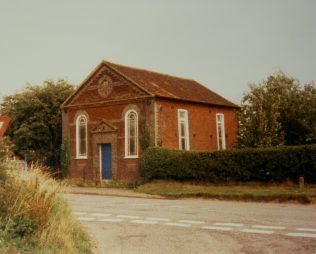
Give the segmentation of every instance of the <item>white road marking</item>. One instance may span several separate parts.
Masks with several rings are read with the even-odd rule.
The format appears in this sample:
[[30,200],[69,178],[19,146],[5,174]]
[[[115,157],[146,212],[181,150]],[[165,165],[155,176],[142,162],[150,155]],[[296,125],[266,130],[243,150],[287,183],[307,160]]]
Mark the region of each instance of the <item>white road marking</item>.
[[130,222],[134,223],[143,224],[157,224],[158,222],[157,221],[143,220],[133,220]]
[[273,231],[266,230],[252,229],[242,229],[241,231],[246,233],[250,233],[265,234],[271,234],[275,232]]
[[171,221],[171,219],[165,218],[160,218],[150,217],[146,217],[146,220],[161,221],[166,222]]
[[230,231],[234,228],[228,227],[224,227],[210,226],[205,226],[201,228],[205,229],[216,230],[226,231]]
[[234,223],[213,223],[213,225],[218,226],[222,226],[237,227],[242,227],[243,225],[244,224]]
[[181,223],[166,223],[163,225],[171,226],[186,227],[190,227],[193,225]]
[[100,222],[120,222],[125,221],[123,219],[113,218],[111,219],[103,219],[97,220]]
[[95,218],[87,217],[78,217],[78,220],[83,221],[91,221],[95,220]]
[[277,226],[272,226],[258,225],[254,225],[252,226],[253,228],[264,229],[278,230],[282,230],[286,228],[287,227]]
[[118,218],[134,219],[138,219],[139,217],[140,216],[136,216],[124,215],[117,215]]
[[86,212],[73,212],[74,215],[86,215],[88,213]]
[[300,237],[305,237],[316,238],[316,234],[306,233],[289,233],[285,235],[289,236]]
[[90,214],[91,216],[102,217],[106,217],[111,216],[111,214],[99,213],[94,213]]
[[180,223],[197,224],[203,224],[206,222],[202,221],[188,220],[179,220]]
[[296,228],[296,230],[301,231],[307,231],[312,232],[316,232],[316,229],[312,228]]
[[[101,213],[75,212],[72,213],[77,216],[84,215],[94,216],[100,218],[86,217],[78,217],[77,219],[80,221],[87,221],[109,222],[118,223],[124,221],[124,219],[135,219],[130,221],[131,223],[142,224],[148,224],[150,225],[157,224],[160,222],[167,222],[162,225],[181,227],[192,227],[191,223],[192,224],[204,224],[206,221],[186,220],[178,220],[178,223],[168,222],[172,220],[168,218],[147,217],[144,219],[139,219],[139,216],[125,215],[117,215],[116,218],[110,218],[100,219],[103,217],[107,217],[113,214]],[[268,234],[272,234],[275,232],[272,230],[283,230],[287,227],[279,226],[256,225],[252,225],[251,228],[240,229],[240,231],[245,233]],[[245,224],[233,223],[213,223],[214,226],[204,226],[200,228],[205,229],[223,231],[232,231],[234,227],[241,227]],[[286,236],[316,238],[316,233],[292,232],[285,234]],[[312,232],[316,232],[316,228],[296,228],[295,230],[299,231]]]

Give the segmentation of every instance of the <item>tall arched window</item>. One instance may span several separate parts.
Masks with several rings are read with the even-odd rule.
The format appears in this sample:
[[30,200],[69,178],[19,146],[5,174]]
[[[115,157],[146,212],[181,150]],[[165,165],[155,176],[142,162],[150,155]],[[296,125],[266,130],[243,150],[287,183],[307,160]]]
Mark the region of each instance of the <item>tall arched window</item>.
[[80,115],[77,117],[76,124],[76,152],[77,158],[87,158],[87,119],[85,115]]
[[137,158],[138,156],[138,116],[136,111],[134,110],[128,110],[125,115],[125,157],[128,158]]

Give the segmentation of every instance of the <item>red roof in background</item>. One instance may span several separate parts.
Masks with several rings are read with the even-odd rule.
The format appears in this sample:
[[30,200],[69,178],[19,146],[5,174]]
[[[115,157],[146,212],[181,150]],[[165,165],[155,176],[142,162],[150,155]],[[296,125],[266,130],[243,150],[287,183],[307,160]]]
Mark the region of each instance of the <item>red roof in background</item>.
[[10,118],[9,117],[4,115],[0,115],[0,137],[1,139],[4,135],[4,134],[8,127],[10,122]]
[[231,102],[220,95],[207,88],[194,80],[177,77],[142,69],[115,64],[107,61],[102,61],[93,71],[73,94],[65,100],[61,107],[70,106],[75,95],[84,88],[86,82],[104,66],[109,68],[121,75],[130,81],[136,84],[141,88],[148,93],[149,96],[186,101],[196,103],[201,103],[225,107],[236,108],[240,107]]
[[129,67],[112,63],[105,61],[103,61],[104,64],[109,66],[131,79],[152,94],[161,97],[173,99],[184,100],[228,107],[238,108],[238,106],[218,94],[214,92],[197,82],[193,80],[182,78],[176,77],[169,75],[155,72],[141,69]]

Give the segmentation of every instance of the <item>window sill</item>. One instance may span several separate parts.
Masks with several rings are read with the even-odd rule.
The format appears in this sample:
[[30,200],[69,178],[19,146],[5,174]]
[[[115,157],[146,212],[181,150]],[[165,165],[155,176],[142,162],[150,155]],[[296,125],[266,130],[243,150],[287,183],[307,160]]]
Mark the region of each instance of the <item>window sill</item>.
[[125,156],[124,159],[137,159],[140,157],[137,155],[133,155],[135,156]]
[[86,156],[84,157],[77,157],[74,159],[78,160],[82,160],[87,159],[89,158]]

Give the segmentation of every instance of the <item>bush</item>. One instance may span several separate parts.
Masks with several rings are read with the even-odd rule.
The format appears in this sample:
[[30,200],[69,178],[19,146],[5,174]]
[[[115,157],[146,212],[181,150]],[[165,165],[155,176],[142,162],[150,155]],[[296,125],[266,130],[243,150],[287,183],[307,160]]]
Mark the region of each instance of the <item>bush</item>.
[[68,137],[64,139],[62,144],[61,145],[61,150],[60,161],[62,174],[62,178],[66,178],[68,176],[69,172],[70,160],[71,162],[70,153],[70,146]]
[[262,148],[258,149],[252,148],[210,152],[205,152],[183,151],[154,147],[147,149],[143,155],[141,161],[141,175],[149,180],[154,179],[195,180],[218,183],[231,181],[242,182],[254,181],[261,182],[281,182],[289,180],[296,182],[300,176],[304,176],[307,183],[316,183],[316,145],[310,145],[308,146],[297,146],[273,148]]

